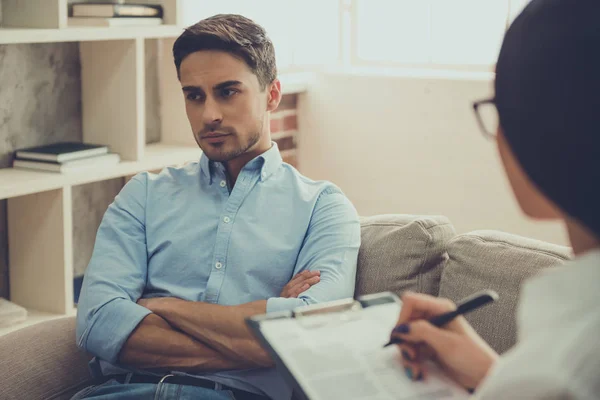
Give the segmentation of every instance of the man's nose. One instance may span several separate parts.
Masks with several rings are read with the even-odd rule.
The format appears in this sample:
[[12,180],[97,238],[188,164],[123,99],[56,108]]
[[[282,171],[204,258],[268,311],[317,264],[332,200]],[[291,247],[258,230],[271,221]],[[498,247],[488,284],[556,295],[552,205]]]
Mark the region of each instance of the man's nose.
[[204,121],[203,121],[205,125],[212,125],[216,123],[220,123],[222,120],[222,114],[219,106],[217,102],[211,99],[207,99],[205,102],[204,107],[203,117]]

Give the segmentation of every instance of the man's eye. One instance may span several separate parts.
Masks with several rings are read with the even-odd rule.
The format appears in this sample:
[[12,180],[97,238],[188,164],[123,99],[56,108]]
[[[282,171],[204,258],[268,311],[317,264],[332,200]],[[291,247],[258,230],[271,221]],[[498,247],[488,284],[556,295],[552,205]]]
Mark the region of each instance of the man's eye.
[[237,93],[237,91],[233,89],[222,89],[221,92],[221,96],[225,98],[226,98],[230,97]]
[[197,101],[201,100],[201,95],[197,93],[188,93],[186,97],[187,97],[188,100],[193,101]]

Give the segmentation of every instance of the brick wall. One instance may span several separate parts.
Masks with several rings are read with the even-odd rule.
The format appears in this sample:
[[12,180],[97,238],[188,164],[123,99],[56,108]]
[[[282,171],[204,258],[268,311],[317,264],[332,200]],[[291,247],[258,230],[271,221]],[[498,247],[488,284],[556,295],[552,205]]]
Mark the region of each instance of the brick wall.
[[297,94],[283,95],[282,100],[277,110],[271,114],[271,132],[272,140],[277,143],[281,153],[284,162],[288,163],[298,169],[296,150],[296,140],[298,132],[297,111]]

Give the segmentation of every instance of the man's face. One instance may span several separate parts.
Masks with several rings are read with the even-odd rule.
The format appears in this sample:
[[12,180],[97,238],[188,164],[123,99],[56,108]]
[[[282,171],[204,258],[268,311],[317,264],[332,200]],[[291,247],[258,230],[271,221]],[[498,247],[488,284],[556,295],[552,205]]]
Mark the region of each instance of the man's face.
[[266,140],[270,147],[270,139],[265,129],[269,90],[261,90],[257,77],[243,61],[223,51],[198,51],[187,56],[180,65],[180,82],[185,96],[186,112],[197,143],[210,160],[222,162],[230,161],[246,153],[250,153]]

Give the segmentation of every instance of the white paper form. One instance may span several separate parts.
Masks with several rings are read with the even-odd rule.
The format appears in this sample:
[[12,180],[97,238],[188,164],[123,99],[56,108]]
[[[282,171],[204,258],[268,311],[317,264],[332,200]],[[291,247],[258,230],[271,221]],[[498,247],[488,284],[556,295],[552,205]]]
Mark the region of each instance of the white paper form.
[[400,305],[395,303],[367,307],[361,310],[304,316],[291,319],[275,319],[261,322],[261,331],[311,400],[330,400],[334,399],[357,400],[449,400],[469,398],[467,392],[454,383],[435,368],[428,368],[429,373],[426,382],[414,382],[407,378],[400,360],[400,354],[396,346],[382,347],[387,341],[399,315]]

